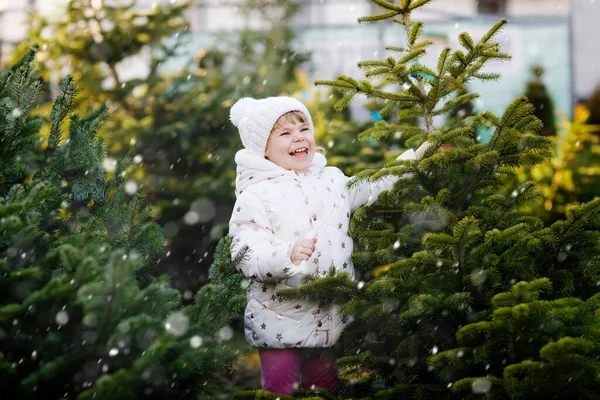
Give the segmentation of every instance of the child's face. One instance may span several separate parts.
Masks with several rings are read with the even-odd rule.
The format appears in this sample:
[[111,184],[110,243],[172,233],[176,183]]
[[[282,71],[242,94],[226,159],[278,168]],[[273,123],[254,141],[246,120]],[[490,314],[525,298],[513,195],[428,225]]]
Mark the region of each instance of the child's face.
[[316,146],[313,133],[308,123],[302,123],[298,121],[293,121],[283,124],[272,132],[267,143],[267,148],[264,156],[272,162],[285,169],[297,172],[304,172],[310,168],[314,157]]

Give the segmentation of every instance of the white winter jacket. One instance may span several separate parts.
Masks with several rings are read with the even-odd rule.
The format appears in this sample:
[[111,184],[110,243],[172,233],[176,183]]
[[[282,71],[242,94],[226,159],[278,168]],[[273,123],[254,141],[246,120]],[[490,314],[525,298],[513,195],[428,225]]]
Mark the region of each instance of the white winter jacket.
[[[338,271],[348,272],[354,279],[354,268],[350,258],[353,248],[353,242],[348,233],[351,213],[359,207],[373,203],[381,191],[389,189],[397,178],[387,177],[374,183],[362,182],[349,189],[348,184],[349,179],[336,167],[326,167],[325,157],[317,153],[309,170],[303,173],[296,173],[282,168],[270,161],[241,150],[235,156],[237,165],[236,192],[237,198],[229,225],[229,232],[234,238],[231,250],[233,257],[246,245],[249,250],[238,267],[251,282],[247,292],[247,303],[244,319],[246,339],[252,346],[274,348],[305,347],[330,347],[336,342],[345,324],[340,317],[336,306],[325,308],[313,302],[302,300],[284,301],[277,296],[278,290],[297,287],[302,283],[304,274],[324,276],[332,265]],[[298,239],[318,237],[315,250],[309,260],[296,265],[290,259],[291,248]],[[401,155],[400,159],[415,159],[415,153],[411,149]]]

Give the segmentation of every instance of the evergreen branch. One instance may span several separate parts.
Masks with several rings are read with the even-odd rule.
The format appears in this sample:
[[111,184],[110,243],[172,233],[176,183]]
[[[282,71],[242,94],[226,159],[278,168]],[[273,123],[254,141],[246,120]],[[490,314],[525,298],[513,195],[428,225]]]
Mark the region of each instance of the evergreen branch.
[[482,38],[480,42],[485,44],[501,31],[502,29],[508,22],[506,18],[504,18],[500,20],[495,24],[494,24]]
[[440,144],[451,144],[456,138],[466,137],[470,138],[474,132],[474,128],[470,126],[463,126],[465,127],[460,127],[449,130],[442,133],[437,136],[437,138]]
[[541,293],[551,291],[552,287],[552,284],[548,278],[539,278],[528,282],[522,281],[515,284],[513,286],[509,292],[502,292],[495,295],[492,299],[492,304],[495,309],[498,309],[504,307],[513,307],[522,303],[530,303],[538,299]]
[[475,49],[475,45],[471,36],[466,32],[464,32],[459,35],[459,40],[460,44],[464,47],[470,52],[474,51]]
[[0,84],[0,96],[2,95],[5,89],[13,75],[11,72],[6,72],[8,73],[2,74],[4,78],[2,82]]
[[75,182],[72,185],[74,198],[80,201],[86,200],[91,194],[95,200],[99,202],[102,201],[102,204],[111,204],[100,186],[88,182],[84,180],[79,180]]
[[[22,93],[25,89],[26,80],[27,80],[30,69],[28,68],[29,64],[24,64],[26,65],[22,67],[17,71],[18,80],[14,90],[17,92],[13,95],[16,105],[20,109],[21,116],[25,111],[21,106]],[[19,122],[23,117],[19,116],[15,118],[15,124],[11,127],[12,133],[8,134],[9,138],[4,151],[2,158],[3,164],[6,163],[9,157],[14,150],[13,145],[16,140],[21,132],[19,127],[20,123]]]
[[402,8],[396,5],[385,0],[368,0],[372,3],[373,3],[381,8],[386,9],[397,12],[398,13],[403,13],[404,11]]
[[390,71],[389,67],[385,67],[383,68],[373,69],[366,73],[364,75],[368,78],[375,78],[382,77],[390,73]]
[[500,74],[496,73],[474,73],[476,74],[472,74],[472,77],[479,79],[483,81],[495,81],[499,79],[500,78]]
[[360,289],[357,288],[356,282],[351,280],[349,273],[341,272],[334,276],[328,276],[312,280],[310,285],[304,285],[294,289],[285,289],[277,291],[277,295],[284,299],[294,299],[303,298],[311,301],[315,301],[321,304],[342,304],[347,302],[356,297]]
[[465,198],[469,196],[477,187],[477,185],[479,182],[479,178],[481,174],[483,169],[480,168],[477,173],[472,182],[468,187],[461,197]]
[[389,58],[384,61],[374,60],[362,61],[357,63],[358,68],[363,69],[372,69],[378,67],[384,67],[388,68],[392,67],[396,64],[394,63],[393,62],[390,66]]
[[[424,112],[422,108],[418,107],[413,107],[405,109],[399,110],[397,113],[397,117],[399,121],[407,119],[411,119],[417,117],[423,116]],[[402,130],[402,131],[406,129],[411,132],[420,133],[427,133],[426,131],[418,127],[411,126],[407,125],[389,125],[390,128],[398,126],[398,130]],[[418,130],[414,130],[413,128],[418,128]]]
[[[453,54],[453,59],[458,62],[463,69],[467,67],[470,63],[470,59],[468,61],[464,53],[460,50],[455,50]],[[456,77],[460,76],[461,72],[458,72],[454,73],[455,78]],[[461,71],[460,69],[457,71]]]
[[485,125],[491,126],[493,128],[499,128],[501,125],[501,120],[495,115],[489,111],[488,110],[484,110],[480,115],[480,117],[484,123],[489,123]]
[[417,49],[424,48],[433,44],[433,41],[429,40],[425,40],[423,41],[418,43],[413,46],[413,49]]
[[486,59],[483,61],[492,60],[509,60],[513,57],[509,54],[496,51],[490,51],[488,52],[482,52],[480,53],[480,57],[484,57]]
[[422,21],[419,21],[414,23],[410,32],[408,36],[410,46],[414,45],[414,44],[416,40],[422,33],[424,25]]
[[[105,275],[106,277],[105,284],[109,285],[109,293],[102,293],[106,295],[107,303],[104,308],[104,315],[100,325],[100,329],[97,333],[95,343],[98,349],[102,345],[103,337],[107,328],[109,328],[109,321],[111,316],[113,316],[113,306],[117,299],[117,289],[120,285],[125,283],[118,280],[117,278],[117,274],[119,267],[119,254],[114,253],[106,268]],[[127,274],[125,267],[120,273]],[[127,264],[129,267],[130,263]]]
[[48,145],[44,156],[45,161],[44,165],[50,160],[60,143],[61,137],[61,125],[68,114],[72,111],[75,102],[76,88],[73,82],[73,78],[68,74],[60,83],[60,94],[53,104],[50,117],[52,123],[48,140]]
[[[554,230],[560,230],[560,237],[564,238],[568,238],[571,230],[578,226],[580,222],[593,221],[591,217],[600,213],[600,198],[597,198],[579,207],[575,206],[568,209],[567,214],[567,221],[557,221],[550,227]],[[564,225],[568,223],[568,226],[564,230]]]
[[[426,49],[422,48],[412,50],[402,57],[398,62],[400,64],[405,64],[411,61],[416,60],[420,58],[426,54]],[[432,72],[425,70],[426,66],[420,66],[414,65],[409,72],[424,72],[429,74]],[[414,67],[416,70],[412,71]]]
[[386,46],[386,48],[385,49],[389,51],[402,52],[408,52],[409,50],[405,48],[393,46]]
[[[402,13],[402,20],[398,20],[394,19],[394,21],[399,23],[404,26],[406,38],[409,46],[409,51],[420,50],[415,47],[415,42],[422,30],[423,25],[422,22],[417,22],[411,31],[410,13]],[[433,131],[433,124],[432,115],[424,109],[424,118],[426,126],[426,131],[429,132]],[[426,99],[425,94],[424,85],[421,79],[417,79],[418,89],[418,93],[416,93],[417,98],[420,102]],[[410,3],[406,2],[406,7],[409,7]],[[432,73],[429,75],[433,76],[436,74]],[[411,84],[411,89],[414,87]],[[425,66],[423,69],[427,70]]]
[[390,101],[381,109],[379,111],[380,115],[384,117],[386,117],[390,115],[393,110],[396,105],[397,107],[397,103],[395,102]]
[[427,101],[425,106],[426,110],[426,113],[431,115],[433,110],[438,102],[440,98],[440,91],[442,82],[442,78],[445,74],[449,59],[450,49],[446,47],[442,51],[439,57],[438,63],[437,67],[438,71],[437,75],[432,75],[434,76],[434,80],[432,84],[432,87],[427,96]]
[[338,79],[334,81],[326,80],[319,80],[315,81],[315,85],[317,86],[326,87],[332,87],[338,89],[344,90],[351,89],[355,89],[355,85],[347,81],[340,79],[343,77],[339,77]]
[[437,70],[437,76],[440,78],[445,74],[448,64],[451,49],[447,47],[442,50],[438,59]]
[[[595,347],[594,343],[589,340],[581,338],[563,337],[557,341],[546,344],[540,351],[540,356],[545,359],[551,362],[558,362],[563,357],[569,353],[577,351],[584,353],[589,353],[593,351]],[[596,370],[600,367],[598,363],[590,359],[590,361],[596,363]]]
[[382,137],[389,136],[394,134],[399,131],[404,135],[409,135],[422,134],[426,132],[423,129],[417,126],[412,125],[394,124],[389,124],[385,121],[378,121],[373,127],[369,128],[362,132],[358,136],[359,140],[363,140],[367,137],[369,137],[376,140]]
[[445,233],[429,233],[423,236],[423,244],[432,249],[436,248],[441,248],[448,249],[456,246],[457,242],[457,239],[450,235]]
[[399,14],[399,12],[395,11],[390,11],[385,13],[377,15],[358,18],[358,22],[361,23],[369,23],[381,21],[395,16]]
[[465,264],[463,264],[462,248],[466,245],[474,240],[481,233],[478,225],[478,221],[472,217],[466,217],[458,222],[453,230],[453,237],[456,241],[455,246],[455,252],[457,259],[459,272],[463,272],[461,267]]
[[474,387],[476,387],[478,380],[483,379],[487,382],[491,382],[491,388],[485,392],[488,393],[494,393],[496,388],[503,388],[503,380],[492,375],[488,375],[484,377],[469,377],[460,379],[453,383],[451,390],[453,393],[457,393],[466,392],[471,393]]
[[[458,78],[462,76],[462,79],[466,82],[472,74],[476,74],[488,59],[496,59],[503,60],[510,59],[510,55],[498,52],[498,43],[487,43],[491,38],[500,31],[503,25],[507,23],[505,18],[494,25],[474,47],[472,51],[469,51],[467,57],[461,50],[456,50],[453,54],[453,59],[459,63],[452,69],[451,73],[453,77]],[[484,58],[478,62],[474,67],[469,68],[469,65],[478,57]],[[465,36],[461,39],[467,44],[467,49],[469,46],[469,38]]]
[[505,243],[512,237],[527,229],[527,224],[519,223],[502,231],[496,228],[494,228],[486,232],[484,241],[481,247],[469,257],[473,260],[481,260],[486,255],[488,251],[492,249],[495,244],[499,242],[501,243]]
[[[388,167],[384,167],[375,172],[371,175],[369,179],[371,182],[375,182],[379,179],[384,178],[382,177],[393,175],[402,178],[402,177],[406,178],[405,174],[410,174],[413,169],[406,166],[390,166]],[[408,162],[403,160],[403,164]]]
[[56,376],[56,371],[61,371],[68,370],[70,365],[72,365],[91,356],[94,352],[92,346],[87,345],[73,350],[64,354],[60,354],[50,362],[45,363],[35,372],[26,377],[21,383],[26,387],[35,387],[39,381],[40,382],[48,381]]
[[340,111],[348,107],[356,94],[357,93],[351,93],[339,99],[333,106],[335,110]]
[[417,0],[413,2],[407,8],[407,12],[410,12],[429,3],[433,1],[434,0]]
[[523,118],[518,122],[514,125],[514,129],[520,132],[537,132],[544,127],[542,121],[533,115],[528,115]]
[[501,126],[514,125],[522,118],[529,115],[533,112],[533,107],[526,96],[523,95],[516,98],[509,106],[506,111],[503,115],[501,119]]
[[24,56],[20,58],[17,62],[10,67],[10,71],[15,72],[19,70],[24,66],[29,68],[35,60],[36,57],[39,50],[39,44],[35,44],[29,48]]

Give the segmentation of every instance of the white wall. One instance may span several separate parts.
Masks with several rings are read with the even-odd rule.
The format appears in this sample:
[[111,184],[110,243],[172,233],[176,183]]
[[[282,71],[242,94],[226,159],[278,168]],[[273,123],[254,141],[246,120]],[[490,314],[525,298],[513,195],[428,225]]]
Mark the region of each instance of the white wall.
[[571,6],[570,1],[560,0],[507,0],[507,15],[512,16],[528,16],[545,17],[568,16],[570,12]]
[[11,48],[25,37],[27,32],[27,16],[28,0],[0,0],[0,56],[1,54],[0,62],[6,59],[7,55]]
[[573,0],[573,9],[574,13],[572,19],[574,58],[574,94],[576,100],[588,99],[594,89],[600,82],[600,43],[598,39],[600,36],[600,0]]

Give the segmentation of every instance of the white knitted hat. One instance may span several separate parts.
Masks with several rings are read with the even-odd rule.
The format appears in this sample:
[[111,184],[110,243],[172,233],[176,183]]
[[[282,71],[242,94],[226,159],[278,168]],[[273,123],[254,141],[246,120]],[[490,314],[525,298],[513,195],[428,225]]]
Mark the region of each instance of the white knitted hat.
[[283,115],[292,111],[300,111],[305,115],[312,130],[314,133],[313,123],[307,108],[304,104],[293,98],[282,96],[278,97],[270,97],[261,99],[245,98],[239,99],[232,107],[230,111],[230,119],[234,125],[238,128],[241,139],[244,146],[251,154],[263,157],[271,131],[278,119]]

